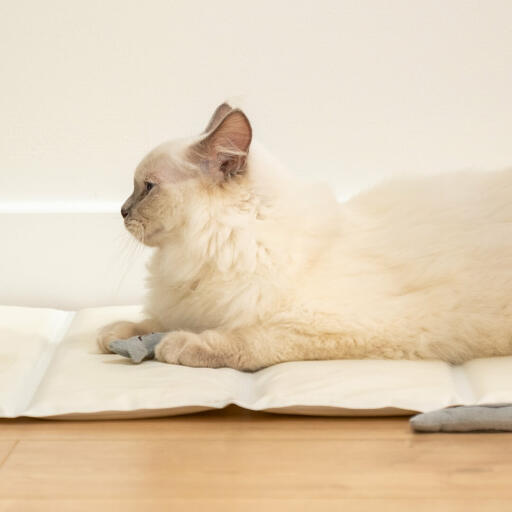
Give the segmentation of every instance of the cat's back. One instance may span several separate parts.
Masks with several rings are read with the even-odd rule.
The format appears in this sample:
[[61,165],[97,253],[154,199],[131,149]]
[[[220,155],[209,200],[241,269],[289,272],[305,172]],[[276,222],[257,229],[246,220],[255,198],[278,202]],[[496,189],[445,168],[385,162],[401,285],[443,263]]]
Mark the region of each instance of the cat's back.
[[458,221],[463,222],[472,219],[480,223],[502,220],[512,221],[512,169],[493,172],[483,172],[465,171],[428,176],[390,180],[359,194],[347,202],[348,210],[386,222],[391,220],[402,225],[424,222],[434,223],[439,219],[448,220],[453,223]]
[[389,181],[357,196],[340,206],[340,233],[322,257],[323,265],[318,265],[308,278],[308,292],[316,287],[316,283],[323,282],[323,287],[316,290],[322,299],[331,301],[336,310],[342,303],[346,307],[359,309],[373,303],[381,309],[383,302],[389,303],[409,299],[422,302],[422,297],[435,298],[441,304],[465,299],[454,295],[460,292],[470,296],[479,294],[491,301],[499,299],[502,307],[512,292],[512,169],[498,172],[460,172],[428,177]]

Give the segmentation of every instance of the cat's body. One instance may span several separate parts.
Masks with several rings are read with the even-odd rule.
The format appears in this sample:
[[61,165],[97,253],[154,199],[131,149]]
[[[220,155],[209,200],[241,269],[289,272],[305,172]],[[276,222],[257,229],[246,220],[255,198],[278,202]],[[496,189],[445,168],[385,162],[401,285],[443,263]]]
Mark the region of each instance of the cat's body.
[[[426,178],[388,182],[339,205],[327,190],[300,185],[263,152],[255,147],[226,179],[213,183],[172,173],[174,191],[168,190],[166,200],[172,202],[173,226],[161,221],[157,233],[166,232],[165,239],[156,238],[157,249],[149,265],[148,294],[145,309],[149,320],[141,325],[124,323],[107,326],[100,335],[100,345],[104,347],[112,339],[156,330],[170,332],[156,349],[157,359],[194,366],[224,366],[252,370],[289,360],[353,358],[438,358],[455,363],[478,357],[512,354],[512,170],[493,173],[457,173]],[[184,169],[189,155],[189,142],[162,146],[141,164],[144,176],[161,167],[161,154],[169,167]],[[233,111],[227,109],[216,124],[212,118],[208,137],[212,137]],[[232,141],[232,130],[244,130],[240,122],[231,127],[230,146],[249,152]],[[147,225],[141,197],[137,206]]]

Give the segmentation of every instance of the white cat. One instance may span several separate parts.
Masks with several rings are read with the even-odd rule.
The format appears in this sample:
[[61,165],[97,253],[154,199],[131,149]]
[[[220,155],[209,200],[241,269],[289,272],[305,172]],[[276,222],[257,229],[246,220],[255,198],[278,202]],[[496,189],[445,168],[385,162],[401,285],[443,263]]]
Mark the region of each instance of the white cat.
[[141,323],[121,322],[104,327],[97,340],[104,351],[110,341],[157,331],[168,332],[154,351],[158,360],[197,367],[229,367],[251,371],[284,361],[351,358],[436,359],[459,363],[472,358],[512,354],[512,170],[492,173],[462,173],[386,183],[339,205],[328,191],[299,184],[253,143],[251,126],[243,112],[224,104],[217,108],[205,132],[196,139],[173,141],[157,147],[136,167],[134,192],[121,209],[127,228],[138,240],[157,249],[149,265],[148,293],[145,309],[147,320]]

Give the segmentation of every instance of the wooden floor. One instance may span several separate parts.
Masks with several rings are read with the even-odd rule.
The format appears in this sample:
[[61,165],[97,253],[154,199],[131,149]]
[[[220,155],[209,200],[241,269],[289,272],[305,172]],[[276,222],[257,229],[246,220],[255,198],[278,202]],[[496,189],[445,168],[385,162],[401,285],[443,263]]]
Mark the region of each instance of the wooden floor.
[[0,420],[0,511],[32,512],[59,511],[188,511],[322,511],[326,510],[347,511],[507,511],[512,511],[512,434],[412,434],[405,418],[311,418],[254,413],[231,407],[226,410],[166,419],[92,422],[67,422],[28,420]]

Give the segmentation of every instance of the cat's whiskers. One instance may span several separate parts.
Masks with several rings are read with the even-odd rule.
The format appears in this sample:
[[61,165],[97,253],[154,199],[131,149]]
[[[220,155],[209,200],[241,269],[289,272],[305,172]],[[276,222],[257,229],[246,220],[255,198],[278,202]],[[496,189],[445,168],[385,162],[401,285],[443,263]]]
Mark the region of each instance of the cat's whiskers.
[[115,291],[116,295],[119,294],[120,290],[127,275],[132,270],[135,263],[142,255],[144,251],[144,246],[141,242],[138,235],[137,237],[133,232],[133,227],[138,227],[138,225],[129,221],[126,226],[130,233],[125,232],[119,235],[118,239],[121,243],[120,249],[120,260],[118,260],[118,264],[121,269],[121,271]]

